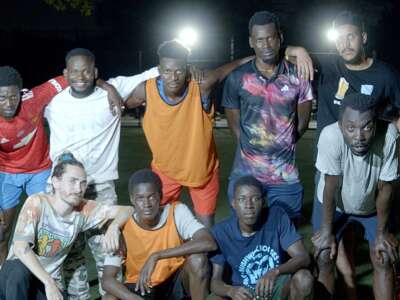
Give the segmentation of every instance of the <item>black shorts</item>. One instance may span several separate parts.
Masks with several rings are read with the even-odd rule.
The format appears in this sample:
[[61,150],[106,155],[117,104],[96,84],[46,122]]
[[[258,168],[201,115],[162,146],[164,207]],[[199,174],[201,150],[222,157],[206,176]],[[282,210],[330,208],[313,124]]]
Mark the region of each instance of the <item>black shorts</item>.
[[133,293],[140,296],[146,300],[157,300],[161,299],[172,300],[179,300],[187,298],[188,296],[184,289],[181,277],[181,269],[170,276],[167,280],[160,284],[152,288],[150,293],[149,293],[144,296],[141,295],[139,290],[135,291],[136,283],[125,283],[125,286]]

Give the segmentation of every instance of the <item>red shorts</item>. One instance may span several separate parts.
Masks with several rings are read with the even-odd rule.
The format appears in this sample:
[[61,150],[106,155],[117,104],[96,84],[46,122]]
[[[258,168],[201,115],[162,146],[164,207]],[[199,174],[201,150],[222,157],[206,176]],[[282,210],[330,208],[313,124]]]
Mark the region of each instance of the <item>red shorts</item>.
[[[214,214],[216,210],[217,199],[220,186],[219,185],[219,167],[213,173],[210,179],[203,186],[197,187],[187,187],[189,191],[193,204],[195,213],[201,215],[206,216]],[[174,201],[179,200],[180,196],[183,186],[174,180],[167,176],[163,174],[152,165],[152,170],[159,176],[162,182],[163,188],[163,197],[160,204],[165,204]]]

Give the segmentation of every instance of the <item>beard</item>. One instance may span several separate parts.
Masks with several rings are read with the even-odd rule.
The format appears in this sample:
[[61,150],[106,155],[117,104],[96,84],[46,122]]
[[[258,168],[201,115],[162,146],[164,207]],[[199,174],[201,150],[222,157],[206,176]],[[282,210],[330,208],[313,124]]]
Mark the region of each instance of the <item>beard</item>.
[[361,50],[360,52],[356,54],[353,58],[348,60],[343,58],[343,57],[341,54],[340,57],[343,63],[350,65],[360,65],[363,60],[364,55],[364,51]]

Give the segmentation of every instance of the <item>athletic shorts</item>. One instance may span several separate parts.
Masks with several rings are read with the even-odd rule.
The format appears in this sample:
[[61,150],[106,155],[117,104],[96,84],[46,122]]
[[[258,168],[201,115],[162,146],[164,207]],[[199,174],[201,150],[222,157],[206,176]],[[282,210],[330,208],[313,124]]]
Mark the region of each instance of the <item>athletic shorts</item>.
[[[206,216],[214,214],[216,210],[217,199],[220,186],[219,183],[219,169],[217,168],[212,175],[208,182],[206,182],[203,186],[197,187],[187,187],[189,191],[193,204],[195,213],[201,215]],[[160,204],[165,204],[174,201],[179,200],[180,196],[183,186],[177,182],[173,179],[163,174],[152,165],[152,170],[159,176],[162,182],[163,188],[163,197]]]
[[[377,221],[377,217],[376,213],[364,216],[365,215],[356,215],[348,214],[337,211],[335,211],[333,223],[335,237],[338,242],[342,239],[344,231],[351,223],[356,222],[362,225],[365,231],[364,238],[368,241],[370,246],[373,246],[376,237]],[[318,199],[314,199],[313,211],[312,216],[312,224],[314,233],[321,228],[323,211],[322,203]]]
[[29,196],[41,192],[46,192],[47,180],[50,175],[51,169],[47,169],[37,173],[19,173],[17,174],[0,172],[0,207],[3,209],[9,209],[15,207],[19,204],[22,192],[25,192]]
[[125,283],[125,285],[131,292],[140,296],[145,300],[157,300],[161,299],[170,300],[179,300],[183,299],[188,296],[186,293],[182,283],[181,274],[181,269],[180,269],[170,276],[167,280],[160,284],[152,288],[150,293],[143,296],[140,294],[140,290],[135,292],[136,284],[134,283]]

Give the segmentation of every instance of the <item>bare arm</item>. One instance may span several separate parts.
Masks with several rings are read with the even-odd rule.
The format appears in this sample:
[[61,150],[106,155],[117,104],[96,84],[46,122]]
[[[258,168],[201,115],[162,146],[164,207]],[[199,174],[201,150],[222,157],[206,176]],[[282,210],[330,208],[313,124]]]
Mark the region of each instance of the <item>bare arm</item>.
[[312,101],[308,101],[297,105],[297,131],[296,142],[299,140],[306,130],[307,130],[311,114],[312,106]]
[[296,65],[297,65],[298,76],[306,80],[313,80],[314,78],[314,68],[312,60],[309,54],[305,48],[301,47],[292,46],[288,46],[285,50],[285,57],[292,63]]
[[115,205],[110,208],[107,213],[107,220],[113,220],[108,227],[103,240],[103,248],[108,252],[113,252],[119,250],[120,233],[120,229],[128,220],[134,211],[133,207],[127,206],[119,206]]
[[225,108],[225,115],[226,115],[229,127],[234,138],[236,143],[238,144],[239,143],[240,133],[240,110],[238,109],[231,109]]
[[143,298],[131,292],[123,283],[119,282],[116,278],[120,268],[115,266],[105,265],[102,278],[102,286],[105,291],[116,299],[127,300],[142,300]]
[[14,241],[13,245],[13,249],[16,256],[32,273],[35,276],[43,283],[45,287],[46,295],[48,299],[60,300],[64,299],[54,280],[46,271],[40,263],[35,254],[32,250],[27,241]]
[[254,56],[250,56],[244,58],[233,61],[227,64],[221,66],[213,70],[206,71],[204,80],[200,82],[200,87],[202,97],[208,97],[215,85],[221,82],[234,70],[238,67],[246,63],[255,57]]
[[125,104],[127,108],[135,108],[144,104],[146,101],[145,82],[141,82],[132,92],[130,96],[127,99],[125,103]]
[[377,228],[377,234],[375,244],[375,254],[379,261],[384,262],[384,257],[381,252],[385,252],[393,263],[398,257],[397,249],[398,243],[394,235],[388,233],[388,228],[389,214],[390,214],[392,194],[392,182],[378,181],[378,194],[376,200],[377,217],[378,221]]
[[235,300],[252,300],[253,298],[252,293],[243,287],[235,287],[224,282],[222,277],[224,269],[223,266],[213,263],[213,269],[211,281],[211,285],[210,287],[212,292],[218,296],[223,297],[229,297]]
[[323,209],[323,213],[321,229],[315,233],[312,239],[315,249],[314,256],[318,257],[322,250],[326,249],[330,249],[331,253],[329,254],[332,260],[336,255],[336,242],[335,238],[333,234],[333,219],[336,206],[335,201],[335,194],[339,186],[339,180],[340,176],[332,175],[325,175],[325,184],[323,194],[323,201],[322,205]]

